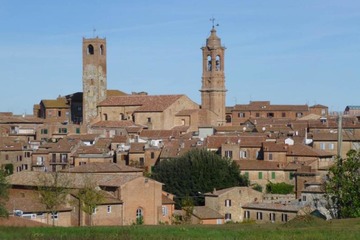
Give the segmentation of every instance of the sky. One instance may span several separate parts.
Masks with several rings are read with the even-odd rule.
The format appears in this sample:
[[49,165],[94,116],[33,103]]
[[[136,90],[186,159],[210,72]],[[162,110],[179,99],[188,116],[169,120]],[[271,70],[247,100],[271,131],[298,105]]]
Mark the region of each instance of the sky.
[[44,99],[55,99],[60,96],[82,91],[82,39],[96,37],[107,38],[107,89],[117,89],[127,93],[144,91],[151,95],[168,94],[185,94],[199,105],[202,73],[202,56],[201,47],[205,45],[212,26],[211,18],[215,18],[217,33],[225,47],[226,105],[247,104],[251,101],[269,101],[273,104],[320,104],[328,106],[330,111],[343,111],[347,105],[360,105],[359,93],[360,81],[360,0],[303,0],[299,1],[283,0],[196,0],[131,0],[89,0],[85,1],[63,0],[59,1],[37,0],[0,0],[0,112],[12,112],[16,114],[32,114],[33,105]]

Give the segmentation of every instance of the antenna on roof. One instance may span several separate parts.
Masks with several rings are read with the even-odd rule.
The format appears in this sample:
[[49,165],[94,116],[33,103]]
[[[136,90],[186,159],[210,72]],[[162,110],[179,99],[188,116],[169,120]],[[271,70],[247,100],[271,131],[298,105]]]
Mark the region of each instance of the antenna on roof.
[[95,34],[96,30],[94,26],[93,28],[93,38],[95,38]]

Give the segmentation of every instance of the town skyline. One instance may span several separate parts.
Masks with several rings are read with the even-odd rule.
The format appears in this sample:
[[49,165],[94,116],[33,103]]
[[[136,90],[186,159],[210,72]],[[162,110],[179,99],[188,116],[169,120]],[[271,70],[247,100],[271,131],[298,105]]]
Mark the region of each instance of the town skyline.
[[[124,6],[116,3],[103,4],[99,1],[93,1],[89,4],[66,1],[62,4],[52,3],[9,1],[4,6],[1,18],[3,33],[0,62],[3,67],[2,85],[10,84],[12,90],[2,91],[0,111],[21,114],[32,114],[32,106],[44,99],[53,99],[60,95],[65,95],[82,91],[82,74],[81,43],[83,37],[105,37],[107,41],[108,89],[116,89],[127,93],[145,91],[151,95],[170,94],[185,94],[196,103],[200,103],[202,64],[201,48],[210,34],[212,23],[209,18],[215,17],[215,24],[221,24],[217,29],[217,34],[227,48],[225,55],[225,74],[227,93],[226,105],[246,104],[250,101],[267,100],[274,104],[322,104],[328,106],[330,111],[343,111],[347,105],[358,105],[355,99],[360,71],[356,66],[358,55],[360,34],[357,26],[360,21],[359,4],[354,1],[339,2],[335,1],[321,1],[309,4],[280,1],[260,4],[232,1],[227,1],[219,5],[216,1],[191,3],[189,0],[178,3],[170,3],[159,1],[149,6],[138,3],[128,3]],[[94,12],[100,16],[93,18]],[[340,92],[335,98],[336,91]]]

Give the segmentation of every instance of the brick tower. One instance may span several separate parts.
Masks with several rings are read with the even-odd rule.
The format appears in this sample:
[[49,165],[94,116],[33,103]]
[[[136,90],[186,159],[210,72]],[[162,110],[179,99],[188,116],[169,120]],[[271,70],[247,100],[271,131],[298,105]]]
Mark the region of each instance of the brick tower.
[[83,124],[88,125],[91,121],[93,119],[97,117],[97,106],[99,102],[106,99],[107,87],[107,80],[106,57],[106,39],[101,39],[97,37],[88,39],[83,38],[83,46],[82,50],[83,54],[83,75],[82,79],[83,85]]
[[203,109],[209,110],[213,112],[217,115],[217,120],[216,118],[217,125],[225,125],[225,103],[226,93],[225,84],[224,63],[224,59],[225,47],[221,45],[221,40],[216,34],[216,30],[213,24],[210,36],[207,38],[205,46],[201,48],[203,55],[203,70],[202,77],[201,100],[201,104]]

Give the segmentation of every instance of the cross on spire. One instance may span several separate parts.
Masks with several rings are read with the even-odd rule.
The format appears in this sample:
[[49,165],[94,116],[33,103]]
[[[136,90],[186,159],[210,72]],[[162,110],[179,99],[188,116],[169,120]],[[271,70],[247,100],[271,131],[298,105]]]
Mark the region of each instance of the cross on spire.
[[215,26],[218,26],[220,25],[218,24],[215,25],[215,19],[213,16],[212,18],[210,18],[211,23],[212,21],[212,27],[214,30]]

